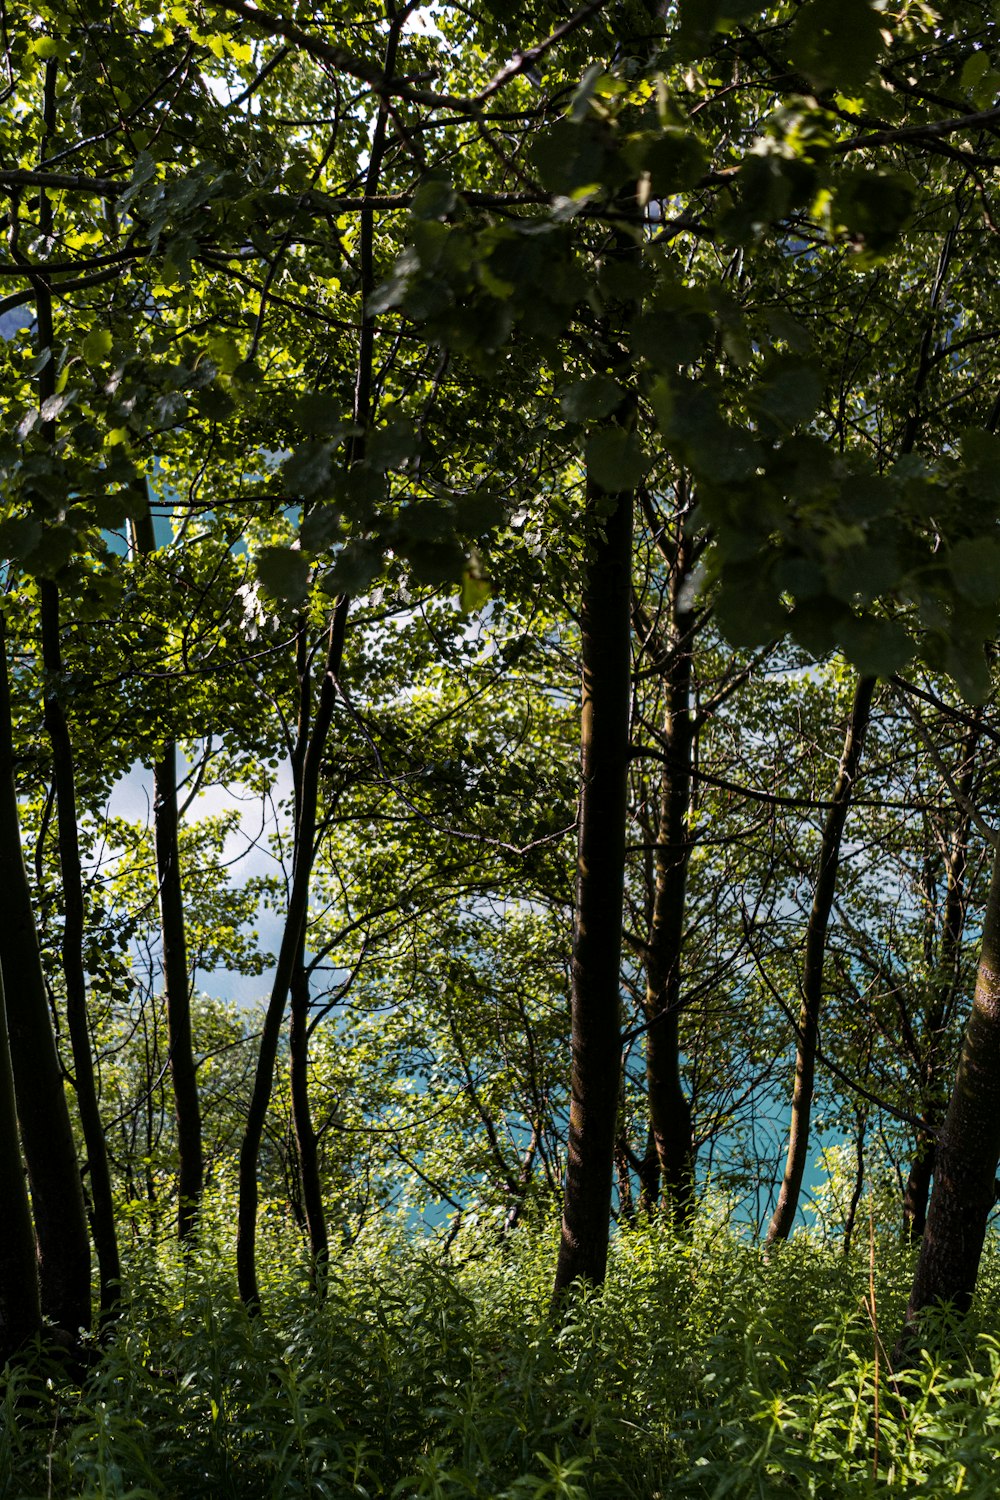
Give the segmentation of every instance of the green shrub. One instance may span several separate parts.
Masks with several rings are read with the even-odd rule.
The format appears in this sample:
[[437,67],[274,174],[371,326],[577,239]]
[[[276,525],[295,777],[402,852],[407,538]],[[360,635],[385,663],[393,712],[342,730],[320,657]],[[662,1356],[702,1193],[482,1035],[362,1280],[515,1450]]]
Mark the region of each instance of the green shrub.
[[[895,1388],[883,1348],[878,1361],[868,1299],[868,1248],[849,1258],[800,1236],[765,1260],[759,1249],[705,1218],[685,1240],[655,1223],[616,1236],[605,1290],[578,1295],[558,1325],[547,1312],[554,1235],[525,1229],[506,1246],[466,1244],[459,1253],[397,1235],[357,1244],[332,1267],[325,1301],[309,1291],[299,1245],[277,1216],[268,1227],[266,1315],[251,1321],[236,1299],[224,1212],[206,1214],[200,1250],[186,1257],[150,1233],[136,1236],[126,1310],[86,1378],[75,1384],[40,1359],[5,1376],[0,1440],[0,1493],[12,1500],[77,1496],[92,1500],[265,1500],[269,1497],[386,1497],[390,1500],[652,1500],[659,1496],[862,1496],[894,1489],[926,1496],[993,1494],[992,1467],[1000,1456],[1000,1332],[996,1327],[998,1260],[991,1248],[977,1313],[960,1327],[942,1316],[927,1326],[917,1367]],[[876,1312],[887,1345],[899,1325],[909,1272],[908,1256],[889,1244],[877,1245]]]

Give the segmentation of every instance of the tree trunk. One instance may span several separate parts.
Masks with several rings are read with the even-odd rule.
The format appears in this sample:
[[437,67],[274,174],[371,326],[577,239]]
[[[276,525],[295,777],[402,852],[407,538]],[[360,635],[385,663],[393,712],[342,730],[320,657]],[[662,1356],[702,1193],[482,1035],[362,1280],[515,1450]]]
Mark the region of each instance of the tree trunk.
[[98,1259],[102,1316],[107,1316],[119,1301],[121,1272],[115,1226],[112,1187],[98,1097],[87,1011],[87,988],[83,962],[84,906],[72,746],[58,686],[62,668],[59,634],[59,597],[57,584],[44,578],[40,583],[43,653],[46,680],[44,717],[51,744],[56,795],[58,843],[64,905],[61,953],[66,989],[66,1014],[73,1058],[78,1106],[88,1161],[93,1209],[93,1234]]
[[864,1116],[859,1116],[855,1144],[855,1179],[845,1221],[844,1231],[843,1252],[845,1257],[849,1256],[856,1222],[857,1213],[863,1191],[865,1176],[865,1165],[864,1150],[867,1121]]
[[[180,861],[176,761],[176,744],[168,740],[153,767],[154,796],[153,815],[170,1072],[173,1091],[178,1155],[178,1238],[185,1243],[195,1233],[204,1179],[202,1128],[191,1017],[191,979],[188,967],[183,891]],[[137,552],[147,557],[156,550],[153,523],[147,497],[145,508],[133,528]]]
[[[619,1090],[620,1051],[620,978],[629,748],[632,494],[624,491],[617,496],[589,563],[581,607],[582,695],[581,774],[575,920],[571,975],[571,1100],[561,1239],[553,1300],[558,1301],[576,1279],[600,1285],[606,1270]],[[608,497],[590,480],[586,502],[592,518],[608,505]]]
[[978,725],[970,726],[963,741],[963,762],[958,782],[960,797],[956,825],[951,837],[947,856],[945,901],[937,968],[933,983],[931,1004],[924,1030],[921,1063],[922,1116],[924,1127],[919,1133],[904,1196],[904,1228],[908,1241],[918,1243],[925,1229],[931,1180],[934,1168],[936,1134],[942,1111],[939,1095],[949,1017],[961,984],[961,961],[966,912],[966,875],[971,818],[968,811],[974,787],[975,753],[980,734]]
[[0,1201],[3,1205],[4,1227],[0,1240],[0,1369],[26,1343],[42,1331],[41,1311],[34,1239],[25,1176],[20,1153],[12,1069],[5,1010],[3,985],[0,979]]
[[789,1236],[795,1219],[808,1152],[827,931],[835,894],[842,838],[869,721],[875,681],[871,676],[858,679],[838,774],[824,828],[813,899],[806,936],[794,1082],[786,1163],[778,1200],[765,1240],[770,1245]]
[[313,1124],[308,1089],[309,981],[304,962],[303,946],[301,942],[290,983],[290,1084],[292,1115],[301,1182],[304,1214],[309,1239],[313,1284],[320,1295],[325,1292],[329,1253],[328,1237],[319,1167],[318,1138]]
[[[313,1123],[309,1095],[308,1055],[310,990],[305,963],[305,945],[303,933],[294,965],[290,987],[289,1057],[292,1118],[302,1196],[302,1213],[310,1244],[311,1270],[314,1287],[322,1295],[325,1291],[329,1252],[328,1234],[319,1167],[318,1140]],[[309,662],[307,617],[303,613],[299,622],[296,646],[296,670],[299,688],[299,705],[295,742],[291,757],[296,829],[299,825],[303,803],[305,758],[309,742],[312,685]]]
[[55,1325],[75,1337],[81,1328],[89,1330],[91,1319],[91,1249],[75,1143],[44,982],[30,890],[23,859],[15,785],[11,711],[4,625],[0,612],[0,889],[4,891],[5,911],[0,927],[0,960],[6,992],[6,1017],[22,1143],[28,1170],[35,1227],[42,1311]]
[[201,1117],[191,1019],[191,980],[188,967],[179,849],[179,827],[176,770],[176,747],[171,740],[154,766],[154,823],[170,1068],[174,1097],[179,1169],[178,1192],[178,1237],[183,1242],[189,1240],[196,1230],[204,1176]]
[[[84,910],[72,749],[59,689],[62,668],[59,629],[59,596],[56,582],[45,578],[39,582],[43,663],[45,672],[44,721],[51,742],[56,793],[58,840],[64,899],[62,958],[66,987],[66,1015],[73,1056],[78,1104],[91,1180],[94,1240],[99,1264],[101,1313],[107,1316],[120,1295],[120,1271],[111,1187],[104,1133],[99,1111],[87,1014],[86,982],[83,964]],[[37,378],[40,410],[55,394],[56,365],[51,286],[43,276],[33,277],[36,315],[36,346],[41,362]],[[56,124],[58,60],[49,58],[44,72],[42,161]],[[52,216],[48,195],[43,190],[39,199],[39,222],[44,235],[51,232]],[[42,438],[51,449],[56,445],[56,423],[50,417],[41,423]]]
[[681,957],[691,843],[688,825],[691,798],[694,728],[691,709],[692,637],[694,622],[690,613],[678,610],[677,597],[688,570],[688,547],[682,539],[673,567],[671,587],[672,642],[662,670],[666,697],[663,732],[667,755],[660,778],[659,812],[654,856],[655,886],[646,955],[646,1066],[651,1135],[657,1159],[661,1202],[677,1223],[687,1222],[693,1209],[695,1157],[691,1109],[682,1082],[680,1038]]
[[995,1179],[1000,1152],[1000,842],[996,844],[974,997],[947,1114],[936,1145],[933,1187],[900,1350],[904,1352],[925,1306],[950,1302],[961,1314],[968,1310],[974,1293],[988,1217],[996,1199]]
[[931,1180],[934,1169],[935,1148],[934,1137],[930,1134],[920,1134],[904,1191],[904,1227],[907,1240],[911,1243],[917,1243],[925,1231]]
[[639,1186],[638,1212],[649,1216],[656,1210],[660,1197],[660,1164],[651,1127],[647,1132],[644,1154],[637,1160],[636,1170]]
[[260,1295],[256,1264],[256,1226],[259,1192],[257,1176],[259,1153],[272,1088],[280,1032],[295,968],[304,938],[315,846],[320,771],[333,712],[339,674],[341,669],[348,605],[346,595],[338,601],[330,628],[328,651],[313,726],[303,763],[301,800],[295,838],[295,860],[286,918],[270,997],[264,1019],[251,1099],[239,1155],[239,1194],[237,1244],[237,1271],[240,1296],[251,1313],[260,1310]]

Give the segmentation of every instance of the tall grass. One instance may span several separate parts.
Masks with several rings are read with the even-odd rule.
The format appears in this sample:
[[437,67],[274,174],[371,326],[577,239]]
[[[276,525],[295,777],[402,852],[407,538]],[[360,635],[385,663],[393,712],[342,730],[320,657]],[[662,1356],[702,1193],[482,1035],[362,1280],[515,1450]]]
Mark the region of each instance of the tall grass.
[[[617,1237],[604,1293],[579,1296],[559,1326],[548,1318],[553,1235],[524,1230],[505,1248],[469,1244],[449,1254],[397,1235],[354,1248],[333,1266],[325,1302],[310,1293],[298,1247],[277,1219],[267,1232],[267,1316],[249,1321],[235,1296],[224,1204],[206,1222],[201,1250],[186,1259],[150,1234],[138,1235],[132,1252],[126,1312],[85,1379],[74,1383],[40,1359],[4,1377],[0,1435],[0,1493],[12,1500],[75,1496],[106,1500],[266,1500],[270,1497],[434,1497],[438,1500],[622,1500],[626,1497],[856,1496],[886,1494],[993,1496],[1000,1448],[1000,1335],[997,1259],[991,1250],[978,1313],[960,1329],[937,1320],[917,1365],[898,1388],[880,1353],[878,1421],[867,1246],[850,1258],[800,1237],[770,1258],[706,1217],[686,1241],[655,1224]],[[880,1327],[898,1327],[909,1270],[905,1253],[886,1241],[877,1246],[875,1292]]]

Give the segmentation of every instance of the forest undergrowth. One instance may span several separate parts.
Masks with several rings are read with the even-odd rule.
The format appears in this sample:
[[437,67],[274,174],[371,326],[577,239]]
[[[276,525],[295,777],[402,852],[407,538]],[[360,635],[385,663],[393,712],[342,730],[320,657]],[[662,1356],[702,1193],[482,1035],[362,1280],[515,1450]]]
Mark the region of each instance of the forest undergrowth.
[[706,1214],[686,1239],[655,1223],[617,1235],[604,1292],[579,1296],[559,1323],[548,1312],[554,1236],[522,1229],[506,1245],[457,1242],[450,1250],[397,1235],[344,1249],[331,1269],[325,1300],[311,1292],[291,1236],[276,1219],[268,1228],[264,1316],[250,1320],[236,1297],[224,1203],[206,1213],[200,1249],[187,1256],[138,1224],[129,1261],[126,1309],[80,1378],[37,1357],[5,1374],[0,1435],[0,1494],[7,1500],[79,1496],[91,1500],[262,1500],[266,1497],[421,1497],[532,1500],[674,1496],[873,1495],[896,1489],[928,1496],[993,1496],[1000,1445],[1000,1256],[994,1243],[987,1253],[975,1314],[960,1326],[943,1318],[924,1330],[923,1345],[904,1387],[895,1383],[887,1360],[904,1308],[911,1258],[893,1236],[876,1234],[847,1255],[802,1233],[766,1260],[757,1246]]

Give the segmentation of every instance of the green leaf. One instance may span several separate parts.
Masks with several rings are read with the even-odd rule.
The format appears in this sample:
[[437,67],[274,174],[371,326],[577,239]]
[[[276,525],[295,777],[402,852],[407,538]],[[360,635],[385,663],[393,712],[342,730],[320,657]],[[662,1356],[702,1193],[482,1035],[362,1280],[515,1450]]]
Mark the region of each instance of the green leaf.
[[649,195],[654,198],[667,197],[694,186],[706,171],[708,160],[705,145],[692,129],[676,126],[668,126],[661,130],[633,136],[626,145],[626,158],[636,172],[649,174]]
[[760,568],[759,562],[724,568],[715,608],[718,625],[729,640],[738,645],[757,647],[784,633],[788,627],[788,615],[772,578]]
[[966,488],[978,499],[992,505],[1000,502],[1000,438],[982,429],[969,429],[962,435],[961,448],[964,470],[962,477]]
[[566,388],[560,397],[560,407],[569,421],[582,422],[601,419],[608,416],[620,406],[625,395],[624,388],[610,376],[599,374]]
[[589,119],[580,124],[563,118],[540,133],[532,143],[531,150],[532,163],[546,189],[553,193],[569,196],[593,187],[609,187],[622,178],[627,170],[624,162],[616,156],[611,138],[600,122]]
[[42,529],[40,520],[33,516],[24,518],[13,518],[0,522],[0,555],[3,559],[19,561],[27,557],[38,544],[41,537]]
[[339,536],[342,528],[340,510],[328,505],[315,505],[303,519],[300,532],[302,546],[306,551],[314,554],[322,551]]
[[419,185],[411,203],[410,210],[412,218],[429,220],[444,219],[454,212],[458,204],[458,199],[454,188],[450,181],[440,178],[430,177],[424,179]]
[[416,456],[419,449],[419,436],[413,423],[409,418],[393,418],[385,426],[369,434],[366,458],[376,471],[383,472],[399,469]]
[[656,369],[669,370],[694,363],[701,358],[714,338],[715,328],[711,317],[702,312],[661,311],[654,308],[643,313],[636,321],[632,331],[633,351],[645,359]]
[[421,269],[419,260],[413,248],[408,248],[398,257],[392,274],[388,280],[376,287],[367,300],[366,311],[374,317],[400,305],[405,301],[411,283],[419,274]]
[[382,545],[374,540],[366,539],[346,545],[338,556],[333,568],[323,576],[321,586],[326,593],[356,595],[363,593],[382,568],[384,559]]
[[816,367],[792,356],[777,356],[769,363],[761,379],[753,389],[750,400],[755,411],[768,418],[787,432],[808,421],[820,405],[824,389],[823,379]]
[[595,62],[587,69],[573,95],[570,108],[570,118],[577,124],[586,117],[591,103],[599,83],[605,75],[605,69],[603,63]]
[[887,540],[878,545],[847,548],[827,569],[827,577],[831,594],[846,603],[859,602],[866,605],[891,592],[900,583],[900,563],[897,553]]
[[586,445],[587,478],[607,493],[616,493],[636,488],[642,481],[647,470],[647,461],[636,434],[616,426],[610,426],[591,434]]
[[789,55],[794,65],[804,73],[817,88],[850,89],[863,86],[874,67],[882,46],[881,32],[882,18],[866,0],[806,0],[798,12],[789,39]]
[[908,173],[867,170],[863,168],[849,169],[838,181],[833,196],[833,216],[836,223],[876,254],[890,248],[911,217],[916,197],[916,184]]
[[507,505],[502,497],[486,488],[469,494],[457,497],[454,502],[455,522],[458,530],[470,536],[482,535],[501,524],[507,516]]
[[466,567],[465,551],[455,538],[443,538],[406,541],[399,544],[399,549],[406,558],[417,582],[432,585],[461,579]]
[[840,622],[837,630],[838,642],[847,657],[863,674],[886,678],[901,670],[913,656],[913,645],[904,628],[898,621],[877,619],[871,617],[857,618],[850,616]]
[[82,350],[83,356],[88,364],[100,364],[111,351],[113,341],[111,333],[106,330],[96,329],[91,331],[83,341]]
[[962,540],[950,549],[948,562],[958,593],[974,605],[991,605],[1000,601],[1000,540],[990,537]]
[[491,594],[490,583],[477,571],[468,567],[463,573],[459,589],[460,608],[463,614],[478,613],[489,599]]
[[991,68],[991,56],[989,51],[984,48],[973,52],[966,60],[962,68],[960,79],[960,85],[963,90],[972,90],[976,87]]
[[709,46],[714,32],[722,24],[726,11],[724,0],[688,0],[679,9],[679,24],[677,37],[680,56],[685,59],[693,58]]
[[329,443],[312,440],[303,444],[283,463],[281,471],[284,480],[293,493],[308,498],[319,495],[331,486],[333,446]]
[[76,391],[67,391],[60,395],[49,396],[43,403],[40,409],[41,418],[44,423],[56,420],[76,396]]
[[738,201],[718,217],[718,233],[726,243],[745,244],[754,241],[768,225],[778,223],[796,208],[807,206],[815,196],[817,177],[815,166],[799,158],[786,156],[775,149],[748,154],[741,164],[736,180]]
[[36,576],[53,577],[70,561],[77,547],[78,538],[76,530],[69,525],[57,524],[44,527],[36,544],[30,551],[24,554],[24,565],[29,572]]
[[241,352],[238,346],[233,339],[226,335],[216,335],[208,340],[208,352],[217,369],[227,375],[232,375],[243,363]]
[[268,594],[278,599],[298,604],[304,601],[308,592],[309,563],[301,551],[285,547],[269,546],[261,549],[256,558],[256,568],[262,585]]
[[310,391],[305,393],[295,402],[294,417],[299,427],[312,436],[327,438],[343,436],[348,429],[342,419],[341,405],[337,398],[326,392]]

